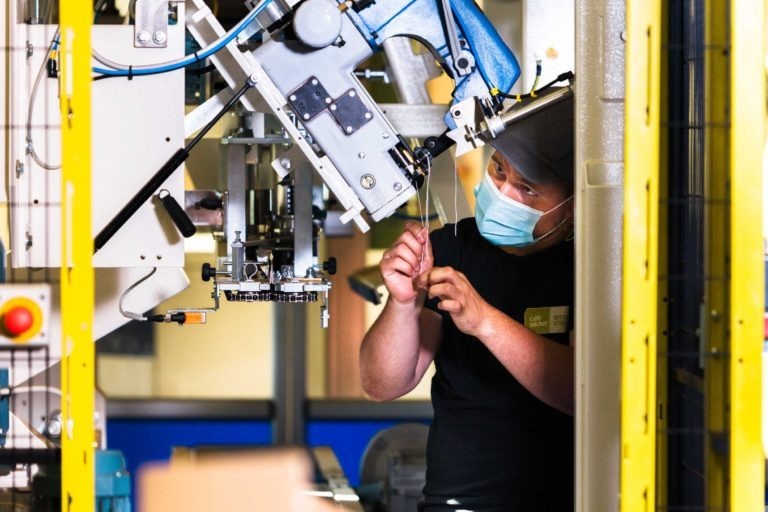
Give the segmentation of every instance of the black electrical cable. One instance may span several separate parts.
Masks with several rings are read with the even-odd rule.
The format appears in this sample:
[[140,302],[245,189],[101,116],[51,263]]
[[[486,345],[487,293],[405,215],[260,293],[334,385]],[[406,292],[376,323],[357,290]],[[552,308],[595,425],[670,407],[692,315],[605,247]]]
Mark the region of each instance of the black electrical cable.
[[103,247],[115,234],[138,210],[188,157],[191,150],[232,106],[249,90],[257,84],[249,77],[244,84],[221,109],[198,133],[186,146],[176,151],[170,158],[98,234],[94,241],[94,253]]
[[524,99],[537,96],[541,92],[547,89],[560,82],[568,81],[572,81],[574,78],[574,72],[569,71],[559,75],[559,76],[542,87],[530,93],[517,95],[499,92],[498,95],[504,98],[516,100]]
[[214,71],[216,69],[215,65],[212,64],[201,68],[193,69],[187,69],[187,73],[196,76],[200,76],[207,73]]

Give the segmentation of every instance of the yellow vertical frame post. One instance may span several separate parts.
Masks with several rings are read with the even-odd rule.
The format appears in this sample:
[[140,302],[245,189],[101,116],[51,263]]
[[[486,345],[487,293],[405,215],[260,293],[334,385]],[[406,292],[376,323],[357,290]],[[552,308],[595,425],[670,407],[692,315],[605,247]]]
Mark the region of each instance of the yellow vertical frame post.
[[[656,485],[655,498],[657,509],[661,509],[668,504],[668,476],[669,385],[668,381],[669,361],[667,355],[669,351],[668,309],[669,277],[659,277],[658,284],[657,332],[656,369],[656,409],[655,421],[657,436],[656,441]],[[668,122],[669,118],[669,91],[668,80],[660,81],[660,104],[659,163],[658,264],[657,271],[659,276],[669,276],[669,228],[670,205],[669,179],[670,175],[669,154],[670,127]],[[660,70],[669,70],[669,65],[670,13],[665,9],[660,12],[660,21],[661,31],[660,40],[661,48],[666,50],[660,52]]]
[[727,266],[729,246],[728,233],[729,212],[727,186],[730,127],[729,116],[729,31],[727,2],[716,0],[705,0],[705,7],[703,56],[705,69],[703,89],[705,110],[704,125],[705,154],[704,181],[704,291],[700,333],[701,355],[703,366],[703,420],[704,434],[701,438],[701,447],[704,457],[704,502],[706,507],[717,510],[726,508],[727,466],[726,441],[728,428],[726,418],[729,350],[727,321],[729,304],[728,297]]
[[626,20],[627,26],[625,100],[623,263],[622,275],[621,440],[620,512],[650,512],[655,509],[656,367],[658,276],[658,216],[660,101],[660,54],[661,10],[659,0],[647,1],[633,0],[627,2]]
[[61,0],[60,5],[60,26],[62,141],[62,186],[61,199],[62,221],[61,311],[63,354],[61,367],[63,428],[62,437],[62,512],[92,512],[95,507],[94,443],[94,348],[92,334],[94,299],[94,277],[92,265],[93,242],[91,224],[91,41],[92,0]]
[[766,95],[764,68],[764,2],[742,2],[731,0],[730,5],[731,59],[730,66],[730,110],[731,114],[730,191],[731,218],[730,229],[730,293],[731,309],[729,317],[730,345],[729,427],[730,431],[728,509],[732,511],[762,511],[764,507],[764,459],[761,435],[761,359],[763,339],[764,277],[762,226],[762,157],[765,133]]

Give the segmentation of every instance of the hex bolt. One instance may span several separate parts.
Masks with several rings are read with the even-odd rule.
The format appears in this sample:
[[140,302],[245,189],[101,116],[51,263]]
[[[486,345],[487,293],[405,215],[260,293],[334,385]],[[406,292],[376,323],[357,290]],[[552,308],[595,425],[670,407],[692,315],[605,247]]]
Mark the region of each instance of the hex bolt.
[[164,44],[167,39],[167,37],[165,33],[161,31],[158,31],[153,34],[153,41],[158,44]]
[[136,35],[136,39],[139,43],[144,44],[150,41],[150,35],[147,31],[141,30],[143,31],[139,31]]

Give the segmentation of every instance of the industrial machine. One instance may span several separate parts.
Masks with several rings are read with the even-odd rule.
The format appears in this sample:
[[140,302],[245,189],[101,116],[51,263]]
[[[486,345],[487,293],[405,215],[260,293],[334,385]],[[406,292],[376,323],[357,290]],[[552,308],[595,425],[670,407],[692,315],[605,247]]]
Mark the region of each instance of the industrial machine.
[[[223,299],[236,302],[321,303],[321,324],[328,326],[327,300],[336,263],[332,257],[321,257],[319,240],[324,233],[353,225],[363,232],[413,199],[432,173],[437,157],[455,143],[457,154],[482,145],[512,121],[504,105],[520,73],[519,62],[473,0],[346,0],[247,0],[243,18],[226,30],[204,0],[132,0],[127,24],[93,26],[93,236],[97,286],[94,338],[98,338],[130,320],[202,325]],[[23,488],[43,485],[55,470],[57,439],[63,429],[59,412],[57,363],[62,356],[58,287],[46,270],[63,265],[59,224],[62,213],[60,126],[61,60],[55,1],[14,0],[8,10],[9,67],[27,72],[13,74],[8,83],[6,156],[10,210],[10,273],[44,269],[26,279],[44,284],[0,286],[7,341],[0,350],[0,445],[30,450],[26,457],[2,463],[19,463],[6,487]],[[360,66],[381,51],[387,55],[402,88],[410,79],[422,83],[444,71],[455,83],[451,105],[414,105],[414,111],[379,104],[363,83],[373,75]],[[199,230],[209,230],[217,244],[215,258],[203,266],[199,278],[212,284],[212,305],[146,313],[188,286],[189,278],[184,271],[184,240]],[[223,156],[216,189],[185,191],[183,164],[196,160],[195,148],[213,141]],[[191,94],[188,69],[204,68],[221,83],[199,79]],[[107,16],[111,1],[97,1],[96,16]],[[39,473],[32,469],[35,464],[53,464]],[[426,51],[414,52],[412,41],[418,42]]]

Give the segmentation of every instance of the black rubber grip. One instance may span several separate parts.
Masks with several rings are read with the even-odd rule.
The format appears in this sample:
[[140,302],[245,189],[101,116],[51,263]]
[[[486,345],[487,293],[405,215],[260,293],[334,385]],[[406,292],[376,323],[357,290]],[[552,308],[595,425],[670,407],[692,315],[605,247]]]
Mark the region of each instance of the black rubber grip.
[[183,237],[188,238],[195,234],[196,228],[185,211],[171,194],[167,194],[161,198],[162,204],[166,210]]

